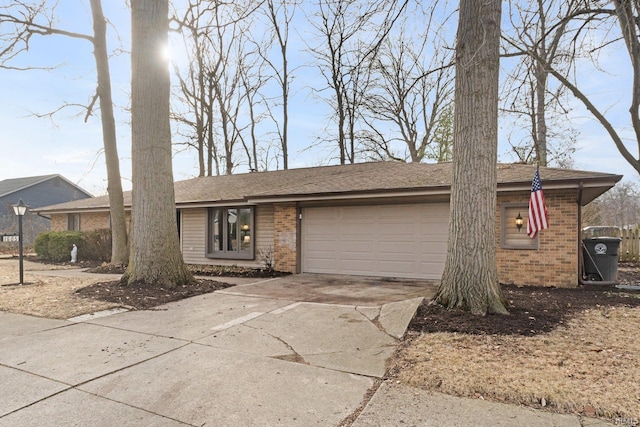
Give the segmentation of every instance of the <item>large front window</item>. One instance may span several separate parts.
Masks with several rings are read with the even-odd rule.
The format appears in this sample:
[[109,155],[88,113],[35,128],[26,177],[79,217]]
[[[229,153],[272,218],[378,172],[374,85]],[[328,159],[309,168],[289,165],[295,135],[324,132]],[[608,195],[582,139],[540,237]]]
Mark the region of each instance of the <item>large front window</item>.
[[253,208],[249,207],[228,207],[224,208],[209,208],[208,213],[208,233],[207,256],[211,258],[248,259],[253,259],[254,253],[253,248],[254,236],[253,213]]

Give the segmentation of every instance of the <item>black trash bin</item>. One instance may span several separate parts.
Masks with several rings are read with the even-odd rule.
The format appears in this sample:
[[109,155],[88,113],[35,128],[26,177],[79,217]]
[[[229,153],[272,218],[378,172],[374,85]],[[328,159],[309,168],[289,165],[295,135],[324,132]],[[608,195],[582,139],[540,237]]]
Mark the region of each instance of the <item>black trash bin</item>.
[[618,260],[618,256],[621,239],[614,237],[595,237],[593,238],[583,239],[583,251],[585,275],[588,281],[594,281],[617,282]]

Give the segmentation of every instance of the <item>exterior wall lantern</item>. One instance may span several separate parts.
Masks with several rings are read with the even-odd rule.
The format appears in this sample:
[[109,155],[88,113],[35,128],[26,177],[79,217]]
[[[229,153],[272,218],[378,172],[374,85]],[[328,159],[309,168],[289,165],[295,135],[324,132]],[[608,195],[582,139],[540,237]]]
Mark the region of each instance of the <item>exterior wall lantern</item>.
[[520,232],[523,226],[524,221],[519,211],[518,215],[515,220],[515,223],[518,230],[518,232]]
[[12,205],[15,215],[18,216],[18,228],[19,250],[19,270],[20,280],[19,284],[21,285],[24,283],[23,270],[23,240],[22,219],[28,210],[28,206],[20,199],[18,204]]

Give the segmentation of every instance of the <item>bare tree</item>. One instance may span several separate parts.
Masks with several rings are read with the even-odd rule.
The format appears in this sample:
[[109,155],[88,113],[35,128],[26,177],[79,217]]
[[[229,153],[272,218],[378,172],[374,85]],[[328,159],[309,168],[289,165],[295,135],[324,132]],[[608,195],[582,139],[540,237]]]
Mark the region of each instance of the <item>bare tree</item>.
[[288,169],[289,149],[288,135],[289,127],[289,100],[292,76],[288,58],[289,34],[291,28],[291,24],[298,4],[298,0],[265,0],[264,13],[270,25],[273,39],[277,42],[277,48],[279,55],[279,62],[270,59],[268,54],[262,50],[261,55],[266,64],[273,70],[273,77],[276,81],[281,93],[281,125],[276,118],[274,120],[276,127],[282,155],[283,169]]
[[179,246],[175,208],[175,200],[172,164],[170,118],[170,96],[169,65],[162,54],[168,47],[168,0],[133,0],[131,4],[132,16],[132,168],[133,175],[132,196],[132,240],[129,267],[122,280],[129,285],[149,285],[170,288],[183,285],[192,285],[195,280],[185,265]]
[[326,100],[331,106],[334,112],[337,131],[337,142],[340,164],[355,163],[357,140],[357,122],[360,118],[364,95],[367,91],[371,77],[370,68],[377,55],[379,49],[402,10],[406,7],[407,1],[400,3],[396,0],[379,0],[371,2],[355,2],[348,0],[318,0],[316,13],[311,17],[311,24],[321,39],[320,44],[309,48],[317,61],[317,65],[331,94]]
[[[174,115],[174,119],[189,127],[187,144],[197,147],[201,175],[212,175],[214,166],[216,174],[233,172],[239,157],[239,144],[244,148],[249,169],[257,168],[257,146],[256,124],[262,117],[255,107],[262,100],[258,93],[266,80],[262,77],[260,57],[248,38],[256,6],[251,2],[224,3],[201,1],[193,1],[182,16],[174,18],[188,51],[189,59],[186,71],[174,66],[180,82],[179,97],[187,106],[186,112]],[[250,111],[248,119],[242,114],[244,107]]]
[[[438,5],[432,4],[430,9],[425,11],[420,6],[405,12],[424,25],[420,30],[407,25],[406,17],[399,25],[398,33],[388,37],[382,44],[371,71],[373,77],[363,100],[363,120],[369,128],[362,131],[364,148],[370,157],[403,161],[420,162],[425,159],[440,160],[450,160],[446,153],[450,153],[452,138],[446,138],[445,128],[446,118],[440,115],[450,113],[453,100],[453,65],[452,50],[442,45],[440,35],[446,21],[434,24],[434,15]],[[420,15],[425,19],[416,19]],[[452,120],[448,124],[452,127]]]
[[499,285],[497,272],[495,230],[497,183],[498,90],[501,0],[461,0],[456,47],[456,76],[452,187],[451,192],[451,210],[447,256],[442,280],[434,299],[438,303],[448,308],[459,308],[480,316],[489,313],[506,313],[506,302]]
[[174,21],[179,22],[179,31],[182,35],[188,58],[186,70],[178,68],[177,63],[173,63],[174,73],[178,81],[178,89],[174,93],[180,104],[186,106],[185,112],[172,111],[172,119],[179,124],[186,125],[187,129],[183,134],[181,125],[177,127],[177,134],[187,139],[182,144],[195,148],[197,152],[199,176],[212,175],[212,160],[217,158],[216,145],[209,130],[213,125],[210,121],[212,117],[212,104],[207,87],[208,80],[204,71],[206,67],[210,53],[207,42],[207,28],[201,29],[198,22],[203,13],[201,9],[201,2],[196,2],[188,7],[181,18],[173,17]]
[[[564,18],[580,7],[582,0],[539,0],[533,2],[509,1],[512,34],[502,33],[508,47],[504,57],[514,57],[520,62],[512,68],[502,91],[503,112],[513,116],[516,123],[523,126],[513,126],[517,131],[510,136],[510,144],[519,161],[547,166],[551,160],[560,165],[565,164],[574,151],[576,133],[568,119],[569,110],[565,86],[558,84],[551,85],[549,81],[549,71],[531,56],[524,55],[522,51],[530,51],[554,66],[556,70],[566,76],[579,53],[579,47],[570,43],[572,28],[568,26]],[[527,129],[526,135],[522,136],[521,127]],[[508,48],[517,44],[518,49]]]
[[634,183],[628,181],[618,183],[615,187],[608,191],[585,207],[583,215],[583,223],[585,226],[592,225],[605,225],[623,227],[632,227],[640,224],[640,192]]
[[[611,105],[599,105],[595,98],[589,95],[581,82],[576,78],[577,74],[565,74],[553,63],[536,51],[509,41],[510,48],[517,49],[533,58],[552,76],[573,94],[604,128],[625,160],[640,174],[640,41],[639,37],[640,27],[640,5],[637,0],[615,0],[601,1],[584,1],[574,10],[557,23],[557,27],[563,26],[572,27],[571,42],[575,45],[583,44],[591,47],[595,72],[602,69],[598,62],[597,54],[607,49],[611,49],[618,43],[623,42],[625,49],[629,56],[629,64],[633,73],[630,94],[630,124],[634,137],[635,149],[629,148],[622,134],[611,121],[614,117],[619,119],[610,109]],[[619,32],[614,29],[619,26]]]
[[[90,35],[67,31],[54,26],[55,5],[49,9],[45,0],[38,3],[16,2],[9,5],[0,7],[0,42],[4,43],[0,50],[0,68],[13,68],[10,64],[19,54],[28,51],[31,38],[35,35],[44,36],[54,35],[70,37],[89,41],[93,45],[97,76],[97,86],[96,93],[88,106],[83,106],[86,110],[85,121],[93,114],[95,102],[99,100],[107,174],[112,236],[112,246],[111,263],[124,264],[128,259],[128,241],[117,144],[106,36],[106,23],[100,0],[90,0],[92,14],[94,35]],[[7,25],[11,29],[5,32]]]

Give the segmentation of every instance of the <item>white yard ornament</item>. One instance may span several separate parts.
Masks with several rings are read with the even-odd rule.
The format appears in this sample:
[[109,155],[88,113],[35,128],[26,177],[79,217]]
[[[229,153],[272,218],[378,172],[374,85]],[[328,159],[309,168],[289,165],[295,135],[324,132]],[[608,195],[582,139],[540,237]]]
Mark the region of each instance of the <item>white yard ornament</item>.
[[76,263],[77,259],[77,255],[78,249],[76,245],[74,244],[73,243],[73,247],[71,251],[71,263]]

